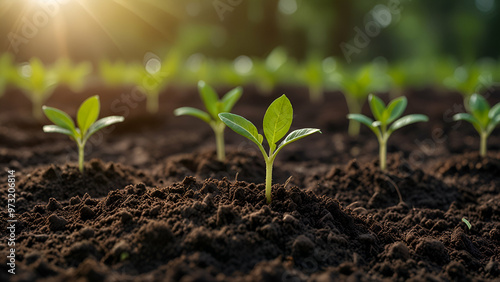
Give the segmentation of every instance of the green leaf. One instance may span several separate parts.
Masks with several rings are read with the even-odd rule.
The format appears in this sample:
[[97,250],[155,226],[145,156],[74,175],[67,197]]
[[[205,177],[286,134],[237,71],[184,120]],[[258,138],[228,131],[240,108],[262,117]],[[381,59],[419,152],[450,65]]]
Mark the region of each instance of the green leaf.
[[385,120],[383,118],[383,114],[386,108],[384,102],[378,97],[372,94],[370,94],[368,100],[369,100],[369,104],[373,115],[375,119],[380,121],[385,124]]
[[57,125],[47,125],[43,126],[43,131],[47,133],[59,133],[75,137],[72,131],[69,130],[61,127]]
[[406,108],[407,104],[407,100],[406,97],[399,97],[390,102],[386,109],[385,113],[384,111],[384,116],[389,116],[387,117],[383,117],[387,120],[387,124],[389,124],[395,120],[400,117]]
[[489,135],[495,128],[500,122],[500,115],[498,115],[492,119],[488,125],[487,130],[487,134]]
[[213,88],[211,87],[203,81],[199,81],[198,83],[198,87],[200,94],[202,100],[207,110],[212,116],[216,121],[218,116],[218,96]]
[[287,145],[298,140],[308,136],[317,132],[322,133],[320,129],[310,128],[303,128],[305,129],[301,129],[295,130],[288,135],[281,143],[278,148],[278,150]]
[[76,133],[75,129],[75,125],[71,117],[64,112],[58,109],[51,107],[43,106],[42,108],[45,114],[49,120],[60,127],[68,130],[74,133]]
[[500,103],[497,103],[497,104],[493,106],[489,112],[488,116],[490,119],[494,119],[495,117],[500,116]]
[[349,119],[357,121],[367,126],[372,129],[374,129],[376,128],[372,125],[374,121],[370,118],[364,115],[360,114],[348,114],[347,117]]
[[393,132],[398,129],[413,123],[420,122],[426,122],[429,120],[427,116],[420,114],[411,114],[413,115],[408,115],[401,118],[395,121],[390,127],[388,132],[389,134]]
[[469,100],[469,107],[472,114],[479,121],[483,128],[484,128],[488,125],[489,119],[488,114],[489,116],[490,107],[487,101],[481,96],[477,94],[472,94]]
[[462,220],[467,226],[469,230],[470,230],[472,226],[471,225],[469,221],[464,217],[463,219],[462,217]]
[[222,107],[221,112],[230,112],[235,104],[240,98],[242,94],[243,89],[240,87],[236,87],[225,94],[221,101],[222,103]]
[[284,137],[290,128],[293,118],[293,109],[291,104],[288,98],[284,94],[278,98],[270,105],[266,111],[263,122],[264,135],[265,135],[270,147],[272,152],[276,148],[276,144],[280,139]]
[[478,120],[475,117],[468,113],[458,113],[453,116],[453,120],[455,121],[464,120],[469,122],[472,124],[476,124],[474,125],[480,126],[480,124]]
[[180,107],[182,108],[178,108],[174,111],[174,115],[177,116],[186,115],[190,115],[198,118],[206,122],[206,123],[210,123],[212,121],[212,117],[211,119],[210,115],[203,111],[195,108],[189,107]]
[[80,107],[77,114],[77,122],[83,136],[84,136],[89,128],[97,119],[99,115],[100,109],[100,105],[99,98],[97,95],[89,98],[84,101]]
[[92,124],[88,130],[86,135],[84,137],[85,141],[86,140],[93,134],[101,129],[116,123],[123,122],[125,117],[121,116],[110,116],[101,119]]
[[257,129],[254,124],[249,121],[243,117],[234,114],[228,113],[221,113],[218,115],[222,122],[234,131],[239,134],[245,137],[255,143],[261,147],[263,137],[259,134]]

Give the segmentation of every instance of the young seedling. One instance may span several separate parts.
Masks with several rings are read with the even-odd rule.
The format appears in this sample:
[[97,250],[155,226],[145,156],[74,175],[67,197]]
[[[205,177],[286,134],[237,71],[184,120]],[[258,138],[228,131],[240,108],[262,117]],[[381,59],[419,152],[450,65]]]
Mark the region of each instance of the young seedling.
[[472,227],[471,223],[464,217],[462,218],[462,222],[464,222],[468,228],[470,230]]
[[293,131],[277,146],[276,143],[286,135],[290,128],[293,118],[293,108],[288,98],[284,94],[272,103],[266,111],[263,122],[263,126],[264,134],[269,145],[269,154],[267,154],[262,144],[263,140],[263,136],[259,134],[256,126],[242,116],[229,113],[220,113],[219,116],[222,121],[235,132],[247,138],[258,146],[264,158],[266,166],[266,173],[265,192],[267,203],[271,203],[272,173],[274,160],[281,149],[287,145],[293,142],[317,132],[321,133],[320,129],[310,128],[306,128]]
[[337,63],[333,57],[329,57],[322,59],[318,56],[312,53],[304,64],[297,69],[297,80],[308,86],[310,100],[315,103],[321,102],[324,98],[324,88],[331,88],[332,84],[338,89],[338,81],[334,81],[339,75],[337,68]]
[[208,113],[198,109],[190,107],[185,107],[177,108],[174,112],[175,116],[188,115],[194,116],[208,123],[213,130],[215,134],[216,141],[217,157],[219,161],[225,161],[224,133],[225,125],[218,116],[219,113],[230,112],[235,104],[240,98],[242,94],[242,87],[237,87],[226,93],[222,99],[219,99],[214,89],[203,81],[198,81],[198,89],[202,100],[208,112]]
[[13,63],[13,58],[11,54],[9,53],[5,53],[0,56],[0,97],[4,94],[6,87],[11,83],[13,76],[17,71],[14,66]]
[[381,99],[374,95],[370,94],[368,98],[372,113],[376,120],[375,121],[365,115],[359,114],[348,114],[347,119],[355,120],[369,127],[376,134],[379,144],[380,170],[386,170],[387,149],[387,141],[391,134],[396,130],[410,124],[418,122],[424,122],[428,121],[428,117],[420,114],[412,114],[399,118],[407,107],[407,101],[406,97],[400,97],[393,100],[389,103],[387,107]]
[[84,170],[84,148],[87,141],[92,135],[101,129],[124,120],[124,117],[120,116],[110,116],[97,120],[100,110],[100,106],[99,97],[96,95],[85,100],[81,105],[77,114],[77,120],[78,128],[76,128],[74,123],[70,116],[58,109],[50,107],[43,106],[43,110],[48,119],[54,123],[54,125],[46,125],[43,127],[43,131],[49,133],[61,133],[69,136],[77,143],[79,155],[79,168],[82,174]]
[[487,138],[495,128],[500,122],[500,102],[491,108],[488,102],[481,96],[477,94],[473,94],[469,99],[467,108],[469,113],[458,113],[453,116],[454,121],[463,120],[470,122],[478,132],[480,136],[480,155],[485,158],[487,151]]
[[79,92],[83,89],[87,76],[92,72],[92,65],[88,62],[83,62],[78,64],[74,64],[67,58],[61,58],[57,60],[54,66],[54,70],[56,74],[58,82],[66,85],[74,92]]
[[175,76],[181,61],[181,53],[175,50],[170,50],[163,60],[162,60],[153,54],[149,53],[144,57],[144,65],[136,65],[137,75],[134,80],[135,85],[138,86],[147,97],[146,106],[149,113],[157,113],[159,109],[159,97],[162,90],[165,89]]
[[[387,87],[388,81],[385,76],[382,75],[383,71],[379,65],[375,63],[371,63],[364,66],[352,74],[345,72],[340,83],[340,87],[345,97],[350,114],[360,114],[364,103],[370,92],[384,91]],[[355,137],[359,135],[360,129],[360,123],[354,119],[349,122],[348,133],[351,136]]]
[[40,119],[43,117],[42,110],[42,105],[52,94],[58,84],[57,75],[53,70],[45,66],[39,58],[32,58],[28,63],[21,66],[13,78],[13,81],[16,86],[23,90],[24,94],[32,101],[32,113],[35,118]]
[[253,63],[253,78],[260,92],[266,95],[271,94],[275,87],[280,81],[282,77],[287,76],[282,72],[286,72],[286,67],[290,62],[290,60],[287,51],[282,47],[277,47],[272,50],[270,54],[263,60],[256,59]]

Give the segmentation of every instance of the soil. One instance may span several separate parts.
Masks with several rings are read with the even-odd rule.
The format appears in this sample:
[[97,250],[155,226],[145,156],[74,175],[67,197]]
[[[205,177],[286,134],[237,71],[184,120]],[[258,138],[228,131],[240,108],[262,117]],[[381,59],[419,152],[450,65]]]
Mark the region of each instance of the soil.
[[[78,172],[75,145],[65,135],[42,133],[41,126],[49,122],[32,120],[29,101],[20,93],[11,89],[0,101],[0,164],[3,168],[0,199],[1,233],[0,281],[404,281],[500,281],[500,130],[495,130],[489,139],[488,157],[478,156],[479,138],[470,124],[451,122],[454,113],[463,111],[461,96],[456,93],[442,93],[434,89],[406,92],[409,102],[407,113],[422,113],[430,116],[430,122],[414,124],[395,132],[389,141],[388,169],[383,173],[378,167],[378,144],[371,132],[363,127],[359,138],[348,137],[345,101],[339,92],[326,93],[323,103],[311,104],[304,88],[281,87],[269,96],[258,95],[253,87],[248,87],[232,112],[245,116],[259,127],[266,107],[281,93],[286,93],[295,107],[292,128],[317,127],[324,132],[292,144],[282,151],[275,162],[272,204],[265,204],[264,187],[265,168],[261,154],[253,144],[230,130],[226,130],[227,161],[216,161],[214,138],[210,128],[192,117],[173,117],[172,110],[181,106],[202,107],[194,88],[170,88],[160,98],[160,113],[153,115],[146,113],[144,100],[127,89],[105,90],[96,88],[81,96],[58,90],[46,104],[74,113],[87,94],[101,93],[102,116],[116,114],[126,116],[125,122],[96,135],[87,146],[85,174]],[[7,170],[15,170],[16,182],[15,236],[16,276],[8,273],[8,253]],[[490,103],[500,102],[500,96],[496,91],[490,98]],[[472,225],[470,230],[461,219],[466,218]]]

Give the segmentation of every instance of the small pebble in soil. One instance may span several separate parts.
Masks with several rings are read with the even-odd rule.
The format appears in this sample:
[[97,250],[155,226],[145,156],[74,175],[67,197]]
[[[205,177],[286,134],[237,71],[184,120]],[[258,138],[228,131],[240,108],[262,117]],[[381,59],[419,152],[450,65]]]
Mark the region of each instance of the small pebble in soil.
[[82,237],[86,239],[90,239],[90,238],[94,237],[95,233],[93,229],[89,227],[86,227],[82,229],[81,228],[80,232],[79,232]]
[[307,237],[304,235],[299,235],[294,241],[292,247],[292,252],[295,256],[302,257],[306,257],[310,255],[314,252],[314,247],[315,245],[312,240]]
[[425,257],[434,262],[440,265],[443,265],[449,262],[449,255],[447,250],[442,242],[437,240],[428,238],[423,238],[416,246],[415,253],[420,256]]
[[485,268],[485,271],[491,275],[493,277],[499,277],[500,275],[500,264],[498,261],[494,261],[492,258],[488,263]]
[[53,211],[57,210],[62,209],[62,205],[55,199],[50,197],[49,202],[46,206],[46,209],[49,211]]
[[362,243],[368,245],[372,245],[376,243],[376,237],[374,235],[367,233],[368,234],[363,234],[358,237],[358,240]]
[[87,206],[83,206],[80,210],[80,218],[85,221],[86,220],[93,219],[95,217],[95,213],[91,208]]
[[496,228],[494,229],[492,229],[489,233],[490,238],[493,240],[498,241],[500,242],[500,229]]
[[388,257],[394,259],[396,259],[407,260],[410,256],[408,248],[404,242],[396,242],[394,243],[388,247]]
[[222,205],[218,207],[217,213],[216,224],[219,226],[229,224],[234,219],[235,215],[233,211],[233,207],[230,205]]
[[139,230],[137,236],[141,243],[152,246],[159,245],[165,245],[171,242],[174,236],[171,230],[168,225],[162,222],[156,221],[150,221],[147,225],[143,225]]
[[70,201],[70,205],[76,205],[82,202],[81,201],[81,200],[79,196],[75,196],[75,197],[70,198],[69,203]]
[[54,214],[53,214],[48,218],[48,222],[49,228],[53,231],[63,230],[68,221],[62,217]]
[[132,214],[127,211],[121,211],[118,215],[120,219],[120,221],[124,224],[125,224],[131,221],[133,217]]
[[446,266],[446,272],[450,278],[451,278],[456,281],[458,281],[466,276],[466,270],[464,266],[459,262],[455,261],[452,261],[451,263]]

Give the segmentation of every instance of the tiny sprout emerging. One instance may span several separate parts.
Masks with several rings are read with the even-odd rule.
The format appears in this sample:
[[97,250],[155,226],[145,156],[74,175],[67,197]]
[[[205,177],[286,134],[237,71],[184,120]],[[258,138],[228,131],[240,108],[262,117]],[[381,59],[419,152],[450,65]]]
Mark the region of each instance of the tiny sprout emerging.
[[472,226],[468,220],[464,217],[462,218],[462,222],[464,222],[468,228],[470,230]]
[[219,113],[226,112],[230,112],[235,104],[240,98],[243,91],[241,87],[237,87],[226,93],[222,99],[219,99],[214,89],[203,81],[199,81],[198,86],[200,96],[208,112],[208,113],[192,107],[185,107],[177,108],[174,112],[175,116],[188,115],[194,116],[208,123],[215,133],[217,153],[218,160],[223,161],[225,160],[224,133],[225,125],[218,116]]
[[496,126],[500,123],[500,102],[491,108],[487,101],[481,96],[477,94],[473,94],[469,99],[469,103],[468,108],[469,113],[460,113],[453,116],[454,121],[463,120],[470,122],[478,132],[480,136],[480,154],[482,157],[486,156],[487,150],[487,139]]
[[347,119],[355,120],[369,127],[376,134],[379,144],[380,167],[382,171],[386,169],[387,140],[394,131],[407,125],[418,122],[424,122],[428,121],[428,117],[420,114],[415,114],[409,115],[399,118],[407,107],[407,101],[406,97],[400,97],[393,100],[386,106],[382,100],[376,96],[370,94],[368,98],[372,113],[376,120],[374,121],[370,118],[361,114],[348,114]]
[[262,145],[263,137],[258,131],[254,124],[241,116],[229,113],[220,113],[219,116],[222,121],[235,132],[245,137],[256,144],[263,155],[266,165],[266,189],[265,191],[267,203],[271,202],[272,175],[273,163],[280,150],[285,146],[293,142],[317,132],[321,133],[320,129],[310,128],[306,128],[293,131],[276,147],[277,142],[284,137],[289,130],[293,119],[293,108],[288,98],[284,94],[269,106],[265,114],[263,122],[263,130],[270,148],[267,155]]
[[124,117],[120,116],[110,116],[97,120],[100,110],[100,106],[99,97],[96,95],[85,100],[80,107],[77,114],[77,123],[80,128],[76,128],[74,123],[70,116],[58,109],[45,106],[42,107],[44,112],[48,119],[54,123],[54,125],[46,125],[43,127],[43,131],[49,133],[61,133],[69,136],[77,143],[79,154],[79,169],[83,174],[84,168],[83,164],[84,160],[84,147],[89,137],[101,129],[124,120]]

